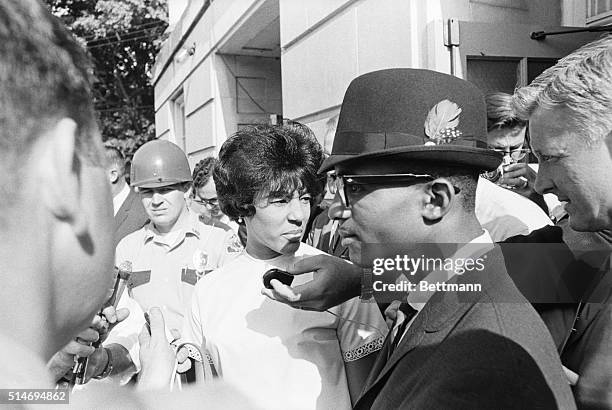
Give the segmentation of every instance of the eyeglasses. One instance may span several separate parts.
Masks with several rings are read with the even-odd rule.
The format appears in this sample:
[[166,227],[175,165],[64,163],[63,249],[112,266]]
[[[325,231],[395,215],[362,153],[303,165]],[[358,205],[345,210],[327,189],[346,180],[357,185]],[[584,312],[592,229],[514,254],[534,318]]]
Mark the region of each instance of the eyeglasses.
[[[350,206],[349,197],[356,197],[362,190],[364,185],[386,185],[409,184],[425,179],[430,181],[436,179],[432,176],[427,174],[413,174],[409,173],[407,174],[366,175],[345,175],[337,176],[335,180],[336,188],[344,207],[349,208]],[[458,188],[454,187],[457,194],[459,192]]]
[[508,155],[513,161],[517,162],[523,159],[526,155],[530,153],[532,151],[528,148],[522,148],[510,149],[510,150],[502,148],[492,148],[493,151],[498,152],[505,156]]
[[195,197],[192,201],[200,205],[208,207],[214,207],[218,205],[219,203],[218,198],[204,199],[206,198]]

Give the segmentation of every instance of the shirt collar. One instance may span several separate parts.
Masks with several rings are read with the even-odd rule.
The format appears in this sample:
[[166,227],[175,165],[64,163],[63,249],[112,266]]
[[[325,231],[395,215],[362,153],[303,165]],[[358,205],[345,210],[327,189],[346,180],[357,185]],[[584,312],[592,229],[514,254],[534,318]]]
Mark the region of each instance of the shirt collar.
[[[181,240],[189,234],[196,236],[199,240],[201,233],[199,227],[199,220],[197,214],[187,209],[188,217],[176,224],[172,232],[176,232],[180,231],[177,239]],[[145,233],[144,238],[145,243],[150,240],[154,240],[161,243],[167,243],[163,236],[155,227],[151,220],[144,228]],[[177,242],[176,240],[172,242]]]
[[229,225],[231,222],[230,218],[227,215],[223,214],[222,215],[219,219],[219,221],[227,225]]
[[126,183],[123,188],[118,194],[113,197],[113,201],[114,215],[116,215],[124,202],[127,198],[130,192],[130,188]]

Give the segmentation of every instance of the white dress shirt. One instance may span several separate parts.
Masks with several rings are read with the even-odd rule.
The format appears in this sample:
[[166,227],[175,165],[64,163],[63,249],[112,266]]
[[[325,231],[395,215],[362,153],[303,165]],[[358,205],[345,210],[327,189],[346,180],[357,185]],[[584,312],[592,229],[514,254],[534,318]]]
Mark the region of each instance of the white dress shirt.
[[116,195],[113,198],[114,215],[116,215],[118,211],[128,196],[130,192],[130,187],[126,184],[125,184],[122,190]]

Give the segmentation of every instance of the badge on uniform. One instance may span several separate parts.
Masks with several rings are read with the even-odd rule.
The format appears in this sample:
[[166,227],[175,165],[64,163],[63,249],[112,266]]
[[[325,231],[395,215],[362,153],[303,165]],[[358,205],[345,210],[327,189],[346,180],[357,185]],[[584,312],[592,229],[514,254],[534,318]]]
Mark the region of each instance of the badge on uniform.
[[192,259],[194,269],[197,273],[199,277],[203,276],[206,272],[206,268],[208,264],[208,254],[201,249],[197,249],[194,253]]
[[182,269],[181,276],[181,281],[193,285],[195,285],[200,278],[210,271],[206,269],[208,264],[208,254],[204,251],[200,249],[196,249],[192,257],[192,261],[194,268],[192,269],[186,267]]

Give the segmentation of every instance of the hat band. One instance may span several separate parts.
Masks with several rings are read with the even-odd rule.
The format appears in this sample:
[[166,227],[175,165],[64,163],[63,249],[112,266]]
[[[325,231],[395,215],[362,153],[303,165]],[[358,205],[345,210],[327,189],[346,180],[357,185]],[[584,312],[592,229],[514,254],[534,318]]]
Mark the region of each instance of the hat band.
[[[425,137],[419,137],[411,134],[396,132],[379,133],[369,132],[347,131],[337,133],[332,151],[332,155],[360,155],[383,150],[404,147],[419,146],[423,146],[430,140]],[[460,137],[448,144],[440,144],[440,146],[459,146],[485,148],[486,144],[478,139],[471,136],[463,135]]]

